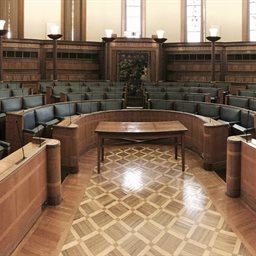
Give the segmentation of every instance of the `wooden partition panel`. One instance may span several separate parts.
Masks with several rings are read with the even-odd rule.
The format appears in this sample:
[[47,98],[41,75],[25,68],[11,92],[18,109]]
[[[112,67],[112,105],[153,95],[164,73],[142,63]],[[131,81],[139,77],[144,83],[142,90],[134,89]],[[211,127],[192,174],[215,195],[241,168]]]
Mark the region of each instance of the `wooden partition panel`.
[[20,148],[23,144],[22,133],[24,126],[23,111],[20,111],[16,112],[8,112],[5,118],[5,125],[6,129],[5,134],[5,140],[9,142],[11,145],[11,150],[12,152]]
[[224,126],[219,126],[217,121],[213,120],[210,120],[210,122],[204,124],[204,144],[203,148],[204,168],[208,170],[212,170],[211,169],[220,167],[224,167],[226,162],[227,140],[229,133],[228,125]]
[[[9,255],[21,240],[26,233],[32,226],[40,215],[43,207],[45,203],[55,205],[59,204],[61,200],[60,187],[60,143],[55,140],[46,140],[41,143],[30,143],[23,147],[25,158],[24,160],[22,149],[16,151],[0,161],[0,217],[1,221],[0,230],[0,255]],[[48,150],[55,161],[51,161]]]
[[255,187],[256,181],[256,167],[255,169],[256,163],[256,146],[255,144],[251,144],[244,141],[242,141],[241,150],[241,196],[244,200],[246,202],[255,210],[256,210],[256,185]]
[[256,174],[255,170],[256,162],[256,145],[249,140],[248,142],[243,138],[239,136],[231,136],[228,141],[228,147],[227,154],[228,152],[227,160],[227,195],[231,197],[240,197],[254,210],[256,210],[256,186],[255,188],[256,180]]

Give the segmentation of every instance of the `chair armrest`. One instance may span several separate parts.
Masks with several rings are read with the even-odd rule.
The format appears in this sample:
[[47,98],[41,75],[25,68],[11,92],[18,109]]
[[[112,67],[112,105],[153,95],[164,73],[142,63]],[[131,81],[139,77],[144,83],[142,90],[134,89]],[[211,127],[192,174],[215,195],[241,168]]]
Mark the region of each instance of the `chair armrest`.
[[4,147],[5,148],[10,149],[11,145],[9,142],[1,141],[0,140],[0,145]]
[[227,122],[232,126],[236,124],[239,124],[239,121],[230,121],[232,122]]
[[61,116],[56,116],[54,117],[61,121],[65,119],[65,117]]

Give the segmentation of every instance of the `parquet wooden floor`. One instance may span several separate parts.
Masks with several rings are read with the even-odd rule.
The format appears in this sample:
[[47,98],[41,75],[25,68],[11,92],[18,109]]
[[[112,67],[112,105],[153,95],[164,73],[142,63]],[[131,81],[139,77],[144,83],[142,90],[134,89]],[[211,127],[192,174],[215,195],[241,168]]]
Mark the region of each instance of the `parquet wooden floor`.
[[16,250],[13,255],[47,255],[62,256],[145,255],[166,256],[171,255],[192,256],[229,256],[256,255],[255,214],[243,204],[241,200],[229,198],[225,195],[225,183],[213,172],[208,172],[202,169],[201,159],[192,152],[186,150],[186,172],[182,174],[180,158],[175,161],[172,149],[168,146],[134,144],[115,147],[106,147],[105,160],[101,174],[96,174],[96,149],[91,151],[81,158],[80,165],[80,173],[76,175],[70,175],[63,183],[63,203],[57,207],[47,208],[34,227]]

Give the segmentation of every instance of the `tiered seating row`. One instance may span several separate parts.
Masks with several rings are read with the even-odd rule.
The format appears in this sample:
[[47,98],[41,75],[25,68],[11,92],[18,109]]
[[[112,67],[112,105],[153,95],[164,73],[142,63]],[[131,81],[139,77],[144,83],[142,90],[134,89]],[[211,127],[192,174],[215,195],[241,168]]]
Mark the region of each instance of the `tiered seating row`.
[[85,92],[87,93],[81,92],[71,92],[65,93],[61,92],[60,95],[60,102],[70,101],[74,101],[93,100],[114,99],[124,99],[126,102],[126,93],[124,92],[115,93],[103,92]]
[[[91,101],[60,103],[50,104],[39,107],[29,109],[24,111],[10,112],[6,113],[6,132],[5,130],[6,137],[6,141],[10,142],[12,147],[12,151],[15,150],[21,146],[17,129],[17,124],[18,126],[19,132],[23,134],[24,143],[31,141],[33,136],[38,136],[51,137],[52,130],[52,126],[55,125],[64,119],[72,120],[72,116],[87,114],[94,112],[115,110],[119,110],[124,108],[124,101],[120,99],[121,100],[113,100]],[[19,115],[23,118],[16,124],[12,124],[12,117]]]
[[19,82],[0,82],[0,89],[18,89],[22,87],[22,84]]
[[145,82],[144,85],[144,87],[160,86],[167,87],[207,87],[220,88],[225,92],[229,92],[231,84],[228,82],[223,81],[207,82],[203,82],[185,81],[177,81],[173,82],[167,81],[160,81],[157,83],[149,82]]
[[4,98],[0,99],[0,139],[4,140],[5,136],[5,123],[6,113],[10,112],[17,111],[24,109],[27,109],[35,107],[44,105],[45,103],[45,95],[41,94],[37,94],[33,95],[30,95],[22,97],[16,97]]
[[47,86],[46,91],[46,98],[48,103],[52,103],[60,101],[60,97],[61,93],[86,93],[89,95],[97,95],[97,97],[103,99],[105,93],[111,93],[115,94],[124,93],[126,88],[121,86],[111,86],[107,83],[102,83],[100,86],[98,83],[92,84],[91,82],[91,85],[87,84],[78,85],[76,84],[69,84],[65,86],[61,85],[49,86]]
[[230,106],[223,104],[210,103],[190,101],[170,100],[149,100],[149,109],[155,109],[172,110],[190,113],[203,116],[209,117],[219,121],[225,123],[229,124],[230,130],[230,135],[236,134],[253,133],[255,132],[256,122],[256,112],[248,110],[240,107]]
[[196,101],[211,102],[211,95],[208,93],[191,93],[173,92],[169,92],[155,93],[147,92],[143,95],[145,95],[145,101],[151,100],[151,99],[170,100],[183,100]]
[[225,99],[225,104],[235,106],[242,108],[248,109],[251,110],[256,111],[256,97],[251,97],[235,95],[227,95]]
[[213,102],[223,103],[224,97],[224,92],[222,88],[206,87],[193,87],[185,86],[187,87],[181,86],[174,87],[170,86],[164,86],[166,87],[161,86],[147,87],[148,86],[144,87],[145,94],[150,93],[163,93],[161,94],[168,93],[185,94],[196,93],[200,93],[209,94],[210,96],[210,100]]
[[31,95],[33,93],[31,88],[16,88],[14,89],[6,88],[4,89],[0,89],[0,98],[10,97],[15,96],[13,97],[18,96],[24,96]]

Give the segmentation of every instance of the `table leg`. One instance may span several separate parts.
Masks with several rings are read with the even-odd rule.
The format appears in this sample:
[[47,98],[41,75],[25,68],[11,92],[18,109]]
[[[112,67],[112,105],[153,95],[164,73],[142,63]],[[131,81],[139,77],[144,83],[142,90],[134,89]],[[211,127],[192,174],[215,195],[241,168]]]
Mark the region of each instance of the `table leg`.
[[182,164],[182,172],[186,171],[185,170],[185,152],[184,141],[184,137],[182,134],[181,139],[181,150]]
[[97,153],[97,172],[100,173],[100,168],[101,160],[100,162],[101,158],[101,150],[102,152],[101,147],[101,140],[100,136],[98,136],[98,140]]
[[175,159],[177,159],[178,155],[178,138],[176,137],[174,138],[175,148]]
[[104,159],[104,138],[102,138],[101,141],[101,160],[103,163]]

